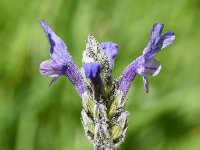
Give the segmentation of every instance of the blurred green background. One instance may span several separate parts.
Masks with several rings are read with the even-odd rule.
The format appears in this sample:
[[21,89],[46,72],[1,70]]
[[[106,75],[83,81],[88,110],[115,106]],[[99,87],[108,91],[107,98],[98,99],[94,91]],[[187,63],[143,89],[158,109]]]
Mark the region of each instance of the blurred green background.
[[92,33],[96,37],[99,42],[108,41],[118,42],[119,50],[115,64],[114,77],[118,77],[126,66],[137,57],[141,54],[148,41],[152,25],[156,22],[160,22],[165,24],[164,31],[174,31],[176,34],[176,41],[161,53],[156,56],[162,65],[161,73],[156,77],[150,77],[150,94],[144,92],[142,79],[139,75],[134,81],[128,95],[128,101],[126,107],[130,113],[129,120],[129,126],[125,142],[120,146],[119,150],[200,150],[200,68],[199,64],[200,56],[200,0],[194,0],[113,0],[34,0],[30,1],[26,0],[1,0],[0,3],[0,150],[93,150],[92,146],[85,136],[80,119],[81,105],[81,100],[73,87],[68,80],[64,77],[59,78],[55,84],[49,89],[48,85],[51,79],[40,75],[38,70],[41,61],[49,59],[49,46],[39,22],[43,18],[66,43],[70,52],[78,66],[81,67],[82,53],[85,48],[85,41],[88,35]]

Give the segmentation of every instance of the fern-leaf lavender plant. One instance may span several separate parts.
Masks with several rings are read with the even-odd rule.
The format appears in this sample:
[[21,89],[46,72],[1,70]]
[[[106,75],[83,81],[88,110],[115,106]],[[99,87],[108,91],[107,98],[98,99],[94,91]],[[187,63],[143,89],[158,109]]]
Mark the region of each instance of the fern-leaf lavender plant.
[[93,145],[95,150],[111,150],[117,148],[124,140],[128,125],[128,117],[129,113],[125,110],[126,96],[132,82],[137,74],[143,77],[145,91],[149,92],[148,83],[148,76],[155,76],[160,72],[161,66],[159,62],[154,57],[155,54],[174,42],[175,38],[175,34],[172,32],[167,32],[161,35],[164,25],[158,23],[154,24],[149,41],[143,52],[143,54],[134,61],[128,65],[118,79],[113,79],[112,74],[115,59],[117,55],[118,47],[117,43],[107,42],[99,43],[91,34],[86,41],[86,49],[83,53],[83,66],[80,70],[73,61],[71,56],[68,51],[66,46],[62,39],[56,35],[50,27],[42,20],[41,24],[43,28],[50,45],[50,53],[51,59],[44,61],[40,64],[40,72],[41,74],[52,78],[51,84],[56,81],[57,78],[62,75],[66,76],[75,87],[82,100],[83,109],[81,113],[82,117],[82,122],[86,135]]

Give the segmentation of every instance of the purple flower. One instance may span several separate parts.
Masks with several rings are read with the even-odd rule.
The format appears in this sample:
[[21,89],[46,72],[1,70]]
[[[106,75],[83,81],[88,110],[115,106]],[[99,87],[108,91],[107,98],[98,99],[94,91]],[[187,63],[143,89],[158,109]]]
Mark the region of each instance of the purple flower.
[[126,68],[122,74],[121,77],[119,89],[126,95],[131,84],[131,83],[137,74],[141,75],[143,78],[145,91],[147,92],[149,91],[148,84],[148,75],[152,76],[156,76],[160,71],[161,70],[161,66],[159,62],[154,58],[154,55],[164,48],[165,48],[174,42],[175,38],[175,34],[172,32],[167,32],[161,35],[164,26],[163,24],[155,23],[152,29],[150,38],[148,43],[143,52],[143,55],[140,56],[134,61],[129,65]]
[[118,47],[119,46],[115,43],[109,42],[103,42],[102,44],[101,42],[102,49],[106,54],[109,59],[109,61],[111,68],[113,68],[115,59],[117,55]]
[[93,62],[84,64],[84,69],[86,77],[87,78],[96,78],[100,76],[100,65],[97,63],[91,63]]
[[103,81],[101,80],[100,71],[100,67],[99,63],[93,62],[89,62],[91,63],[85,63],[84,66],[83,66],[86,78],[89,78],[90,79],[94,90],[93,92],[96,94],[103,94],[105,93]]
[[40,65],[40,73],[43,75],[48,76],[53,78],[51,84],[50,82],[50,86],[53,82],[55,82],[58,77],[62,75],[65,75],[75,87],[78,92],[80,96],[86,91],[87,91],[87,87],[84,81],[80,71],[73,61],[71,56],[68,51],[66,46],[62,39],[56,35],[50,27],[42,20],[41,22],[40,22],[42,26],[50,45],[50,53],[51,59],[49,60],[43,61]]
[[104,52],[106,52],[106,54],[107,54],[109,58],[114,60],[115,59],[117,55],[118,45],[116,43],[108,42],[102,42],[101,45]]

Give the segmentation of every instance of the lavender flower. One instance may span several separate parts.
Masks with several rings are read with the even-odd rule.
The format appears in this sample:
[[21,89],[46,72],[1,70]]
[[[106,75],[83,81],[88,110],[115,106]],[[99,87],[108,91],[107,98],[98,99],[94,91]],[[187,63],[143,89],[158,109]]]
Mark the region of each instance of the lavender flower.
[[53,78],[51,83],[56,81],[57,78],[62,75],[65,75],[75,87],[78,92],[80,96],[85,92],[87,91],[87,86],[84,81],[80,71],[73,61],[71,56],[67,50],[67,48],[65,44],[61,38],[57,36],[47,24],[42,20],[41,22],[40,22],[42,26],[50,45],[50,53],[51,59],[46,61],[43,61],[40,65],[40,73],[43,75],[48,76]]
[[172,32],[167,32],[161,35],[164,25],[162,24],[157,24],[159,23],[155,24],[154,25],[152,29],[150,38],[148,43],[146,47],[143,52],[143,54],[130,64],[124,71],[121,77],[120,86],[119,88],[120,90],[124,95],[124,97],[127,93],[132,81],[135,77],[138,74],[142,76],[143,78],[145,90],[147,92],[149,91],[148,84],[148,80],[147,75],[155,76],[159,73],[161,69],[161,65],[160,64],[153,56],[164,48],[173,43],[175,39],[175,34]]
[[81,113],[82,117],[82,123],[86,134],[88,138],[93,144],[95,150],[99,150],[103,149],[110,150],[118,147],[124,140],[128,124],[127,119],[129,113],[125,109],[126,95],[132,82],[137,74],[141,75],[143,79],[145,91],[149,92],[148,83],[148,75],[155,76],[161,71],[161,65],[154,57],[155,54],[174,42],[175,38],[175,34],[172,32],[167,32],[161,35],[164,25],[160,24],[154,24],[149,41],[141,56],[140,56],[134,61],[126,67],[121,76],[115,80],[112,77],[112,71],[114,66],[114,62],[117,55],[118,45],[111,42],[104,42],[100,44],[97,41],[93,36],[89,35],[86,41],[86,49],[83,53],[83,67],[81,70],[76,66],[71,57],[64,42],[52,30],[44,21],[40,21],[50,45],[50,52],[51,60],[43,61],[40,66],[40,74],[53,78],[51,83],[55,82],[59,76],[64,75],[68,78],[75,87],[82,100],[83,109]]
[[86,78],[90,78],[93,79],[100,76],[100,65],[97,63],[91,63],[93,62],[84,64],[84,67]]

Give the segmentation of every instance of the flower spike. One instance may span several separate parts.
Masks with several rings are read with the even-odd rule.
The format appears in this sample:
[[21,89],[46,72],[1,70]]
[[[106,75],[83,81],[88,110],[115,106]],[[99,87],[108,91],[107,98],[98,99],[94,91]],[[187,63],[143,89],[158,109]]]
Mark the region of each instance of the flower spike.
[[89,35],[86,41],[86,48],[83,54],[83,67],[80,71],[73,61],[71,56],[67,50],[66,46],[62,39],[56,35],[48,25],[44,21],[40,21],[50,45],[50,53],[51,59],[42,62],[40,66],[40,73],[46,76],[52,77],[53,79],[51,83],[55,82],[58,77],[65,75],[75,87],[79,94],[81,95],[83,108],[81,114],[82,115],[81,119],[86,135],[93,145],[95,150],[105,149],[108,150],[116,149],[124,140],[128,126],[128,117],[129,113],[125,109],[126,98],[125,97],[130,87],[130,86],[136,75],[141,75],[144,83],[144,88],[147,93],[149,92],[148,80],[148,76],[157,76],[161,69],[161,65],[154,57],[154,55],[174,42],[175,38],[175,34],[172,32],[161,33],[165,25],[157,23],[153,25],[148,43],[143,52],[143,54],[127,66],[120,77],[114,80],[112,76],[112,71],[114,66],[114,62],[117,55],[118,45],[111,42],[104,42],[100,44],[93,35]]

